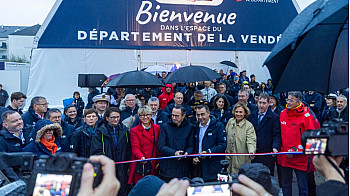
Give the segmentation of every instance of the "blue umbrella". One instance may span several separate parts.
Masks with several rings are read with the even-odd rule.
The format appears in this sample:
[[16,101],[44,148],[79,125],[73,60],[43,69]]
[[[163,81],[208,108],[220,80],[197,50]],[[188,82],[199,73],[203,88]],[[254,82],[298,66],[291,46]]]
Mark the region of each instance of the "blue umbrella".
[[313,90],[326,93],[348,87],[349,79],[349,56],[348,45],[349,41],[348,34],[348,0],[318,0],[312,4],[299,14],[290,24],[282,35],[281,40],[276,44],[271,53],[264,63],[268,68],[272,79],[275,92],[281,92],[295,90]]

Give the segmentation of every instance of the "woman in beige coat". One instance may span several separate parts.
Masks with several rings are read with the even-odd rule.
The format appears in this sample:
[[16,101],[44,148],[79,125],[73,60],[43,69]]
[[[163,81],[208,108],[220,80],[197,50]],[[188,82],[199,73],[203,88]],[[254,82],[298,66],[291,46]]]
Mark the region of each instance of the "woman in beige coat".
[[[246,119],[250,114],[248,107],[244,103],[238,102],[234,107],[232,111],[234,117],[229,120],[226,126],[227,142],[227,146],[226,153],[255,153],[256,149],[256,136],[254,128],[252,124]],[[228,170],[230,174],[238,173],[239,167],[245,163],[250,163],[253,156],[226,156],[226,159],[230,162]]]

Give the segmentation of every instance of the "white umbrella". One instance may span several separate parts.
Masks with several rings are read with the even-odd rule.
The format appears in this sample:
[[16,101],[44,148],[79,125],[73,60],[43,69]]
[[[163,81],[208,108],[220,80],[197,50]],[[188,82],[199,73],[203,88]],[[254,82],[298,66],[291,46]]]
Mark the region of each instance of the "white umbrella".
[[166,72],[168,73],[169,72],[165,67],[158,65],[155,65],[147,67],[144,71],[152,73],[156,73],[157,71],[157,73]]

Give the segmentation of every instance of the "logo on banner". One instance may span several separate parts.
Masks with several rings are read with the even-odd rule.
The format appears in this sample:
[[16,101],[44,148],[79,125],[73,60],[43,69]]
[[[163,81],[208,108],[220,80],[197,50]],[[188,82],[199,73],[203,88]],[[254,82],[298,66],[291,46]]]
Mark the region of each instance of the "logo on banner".
[[220,5],[223,1],[224,0],[155,0],[159,3],[166,4],[175,4],[192,5],[201,5],[212,6],[216,6]]

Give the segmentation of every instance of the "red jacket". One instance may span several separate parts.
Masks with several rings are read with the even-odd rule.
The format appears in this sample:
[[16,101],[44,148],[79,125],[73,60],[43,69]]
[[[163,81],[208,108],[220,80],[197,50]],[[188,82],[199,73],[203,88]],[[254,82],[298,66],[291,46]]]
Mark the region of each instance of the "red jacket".
[[[168,102],[174,98],[173,88],[171,84],[167,84],[165,85],[166,87],[161,88],[163,92],[163,94],[162,94],[158,97],[159,101],[159,108],[164,110],[167,105]],[[170,93],[166,92],[165,88],[167,87],[170,87],[172,89]]]
[[[280,115],[281,135],[282,141],[281,152],[286,152],[294,147],[301,150],[301,135],[307,130],[311,129],[311,130],[315,129],[315,122],[313,116],[309,112],[305,111],[304,105],[301,103],[299,106],[290,110],[286,109],[282,111]],[[285,155],[278,155],[278,162],[281,166],[288,167],[304,171],[307,171],[308,160],[308,156],[302,155],[294,155],[290,158]]]
[[[159,157],[159,153],[157,149],[157,145],[160,133],[160,126],[152,123],[152,120],[151,122],[151,129],[147,132],[143,127],[141,123],[137,126],[131,129],[130,132],[130,138],[132,150],[132,153],[131,160],[139,160],[143,157],[147,158],[151,158],[152,152],[152,145],[154,148],[152,159],[153,158]],[[130,173],[129,177],[128,184],[134,183],[136,184],[143,176],[136,173],[136,163],[130,163]],[[150,175],[155,175],[155,167],[157,163],[158,165],[158,161],[152,161],[152,171]],[[154,131],[155,137],[154,139],[153,136],[153,129]],[[153,142],[155,138],[155,144],[153,145]]]

